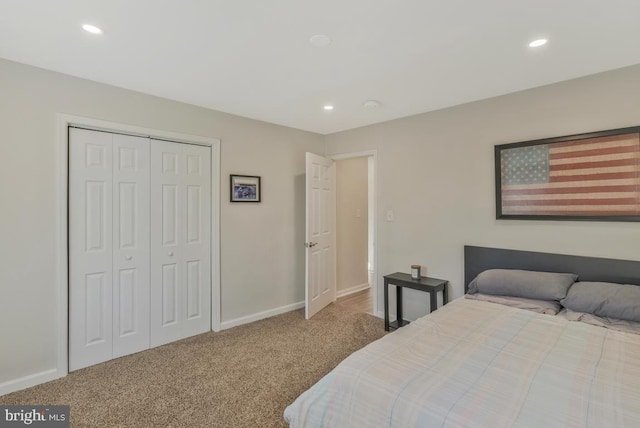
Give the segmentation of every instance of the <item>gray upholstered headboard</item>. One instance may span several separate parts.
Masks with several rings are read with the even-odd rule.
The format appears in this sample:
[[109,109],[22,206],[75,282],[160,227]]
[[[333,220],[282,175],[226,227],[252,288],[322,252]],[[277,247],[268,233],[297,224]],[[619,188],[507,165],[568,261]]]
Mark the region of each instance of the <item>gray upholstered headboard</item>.
[[495,268],[532,270],[537,271],[574,273],[579,275],[579,281],[598,281],[640,285],[640,261],[634,261],[545,253],[471,246],[464,246],[465,281],[465,293],[467,292],[468,284],[482,271]]

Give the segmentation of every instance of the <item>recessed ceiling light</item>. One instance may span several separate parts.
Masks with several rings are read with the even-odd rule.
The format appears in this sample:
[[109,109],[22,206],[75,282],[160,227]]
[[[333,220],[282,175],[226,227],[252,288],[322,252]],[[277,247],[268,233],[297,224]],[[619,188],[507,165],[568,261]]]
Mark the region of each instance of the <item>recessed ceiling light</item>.
[[363,103],[363,107],[367,109],[374,109],[380,107],[381,103],[379,101],[375,100],[368,100]]
[[325,111],[330,111],[334,109],[334,106],[332,105],[324,105],[323,108]]
[[104,31],[94,25],[88,24],[83,24],[82,27],[84,30],[90,33],[95,34],[102,34],[103,32]]
[[331,42],[331,39],[326,35],[322,34],[318,34],[311,37],[310,36],[309,42],[313,45],[317,47],[324,47],[328,46]]
[[546,44],[547,44],[548,40],[544,38],[540,39],[538,39],[534,40],[529,43],[529,47],[540,47]]

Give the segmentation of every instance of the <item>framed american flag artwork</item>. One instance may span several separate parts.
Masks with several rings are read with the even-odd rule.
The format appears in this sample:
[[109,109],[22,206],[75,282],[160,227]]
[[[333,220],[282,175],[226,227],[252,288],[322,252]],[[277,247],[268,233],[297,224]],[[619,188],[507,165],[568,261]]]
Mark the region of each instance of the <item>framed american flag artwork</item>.
[[495,147],[496,219],[556,220],[636,221],[640,221],[640,126],[591,133],[499,145]]

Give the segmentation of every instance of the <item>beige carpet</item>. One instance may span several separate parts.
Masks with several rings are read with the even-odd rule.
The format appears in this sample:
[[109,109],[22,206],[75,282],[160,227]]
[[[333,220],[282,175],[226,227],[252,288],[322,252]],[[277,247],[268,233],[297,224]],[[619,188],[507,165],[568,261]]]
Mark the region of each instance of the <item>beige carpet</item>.
[[383,320],[361,313],[333,303],[307,322],[301,310],[292,312],[220,332],[205,334],[73,372],[64,378],[1,397],[0,404],[69,404],[71,408],[71,423],[75,427],[285,427],[283,411],[294,399],[355,350],[384,335]]

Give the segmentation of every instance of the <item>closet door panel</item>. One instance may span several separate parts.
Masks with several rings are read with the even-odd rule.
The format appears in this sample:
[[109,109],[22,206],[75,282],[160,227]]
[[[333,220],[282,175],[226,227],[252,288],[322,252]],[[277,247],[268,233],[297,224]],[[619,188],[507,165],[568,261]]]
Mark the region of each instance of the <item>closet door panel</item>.
[[70,128],[69,133],[70,137],[69,152],[69,309],[69,340],[70,354],[69,365],[71,371],[110,359],[112,355],[112,295],[113,287],[112,264],[112,217],[112,135],[107,133]]
[[186,274],[186,317],[184,331],[185,336],[189,336],[202,333],[210,330],[210,294],[211,290],[210,253],[210,211],[211,207],[210,168],[210,148],[192,145],[184,145],[184,160],[186,173],[182,177],[186,195],[185,214],[184,259]]
[[149,348],[149,205],[149,140],[146,138],[113,134],[113,240],[114,244],[113,255],[113,356],[117,357],[140,351]]
[[210,148],[178,143],[151,141],[151,209],[154,214],[151,220],[151,345],[155,346],[210,330],[210,192]]
[[155,141],[151,142],[151,212],[151,271],[151,346],[157,346],[182,338],[182,319],[184,319],[184,294],[182,290],[184,282],[184,270],[181,263],[182,251],[181,241],[184,235],[184,211],[185,198],[181,178],[180,160],[182,156],[182,144]]

